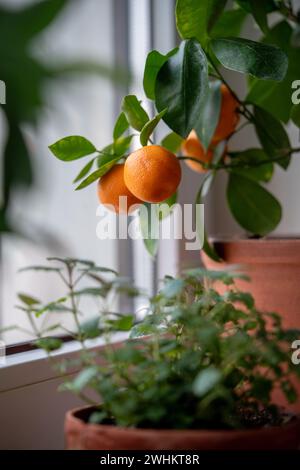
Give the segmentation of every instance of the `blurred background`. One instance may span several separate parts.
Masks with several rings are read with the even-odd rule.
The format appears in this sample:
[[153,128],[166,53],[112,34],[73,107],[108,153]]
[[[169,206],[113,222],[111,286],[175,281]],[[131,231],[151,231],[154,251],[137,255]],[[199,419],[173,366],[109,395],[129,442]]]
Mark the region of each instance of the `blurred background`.
[[[81,192],[75,192],[71,183],[82,166],[81,162],[68,165],[57,160],[50,155],[48,146],[65,135],[84,135],[100,148],[111,142],[113,124],[119,112],[122,95],[132,93],[144,100],[142,77],[146,55],[153,48],[165,53],[174,47],[178,40],[175,27],[174,10],[175,0],[8,0],[0,0],[0,79],[6,83],[6,103],[0,106],[0,173],[1,177],[0,242],[0,327],[25,321],[15,309],[17,291],[30,293],[46,301],[61,295],[55,279],[40,273],[16,274],[19,268],[29,265],[44,264],[46,256],[70,256],[95,260],[97,264],[113,268],[134,279],[137,284],[153,292],[164,274],[175,274],[179,267],[200,264],[199,251],[186,251],[184,241],[161,240],[157,261],[150,260],[141,241],[123,240],[99,240],[96,235],[98,201],[94,184]],[[285,235],[297,235],[300,231],[300,220],[298,210],[300,157],[295,156],[287,174],[279,168],[269,188],[283,203],[284,217],[276,232]],[[214,190],[205,205],[205,218],[208,231],[213,234],[238,236],[243,231],[232,221],[225,204],[224,177],[220,174]],[[193,202],[201,176],[183,167],[183,181],[180,191],[180,203]],[[249,147],[249,140],[255,145],[255,136],[245,129],[233,140],[233,148]],[[228,80],[243,97],[244,79],[240,74],[227,74]],[[20,331],[4,335],[7,344],[25,341],[26,337]],[[254,25],[246,23],[244,29],[245,37],[254,37],[259,34]],[[293,144],[297,144],[299,137],[296,129],[290,129]],[[133,305],[122,305],[127,311]]]

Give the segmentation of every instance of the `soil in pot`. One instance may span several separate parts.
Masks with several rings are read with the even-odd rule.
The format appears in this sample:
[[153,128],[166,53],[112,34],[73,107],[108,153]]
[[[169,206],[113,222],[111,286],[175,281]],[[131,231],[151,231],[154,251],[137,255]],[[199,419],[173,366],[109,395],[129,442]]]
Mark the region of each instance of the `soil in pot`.
[[91,424],[87,421],[94,410],[91,406],[73,410],[67,413],[65,423],[66,449],[89,450],[220,450],[285,450],[289,449],[294,450],[300,448],[300,421],[299,417],[283,414],[280,424],[270,422],[267,416],[257,416],[253,423],[253,416],[244,416],[249,425],[248,429],[230,430],[180,430],[129,428],[121,427],[110,424]]

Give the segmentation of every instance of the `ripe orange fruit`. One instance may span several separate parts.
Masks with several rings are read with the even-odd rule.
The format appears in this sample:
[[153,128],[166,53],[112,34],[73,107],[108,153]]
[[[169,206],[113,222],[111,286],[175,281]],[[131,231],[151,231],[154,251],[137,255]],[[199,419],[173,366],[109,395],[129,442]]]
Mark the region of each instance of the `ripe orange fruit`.
[[239,121],[240,117],[237,111],[238,111],[239,103],[232,94],[230,90],[223,83],[221,86],[221,96],[222,94],[221,103],[221,107],[219,121],[213,137],[211,142],[214,146],[221,141],[229,137],[235,129]]
[[[129,190],[126,186],[124,180],[124,164],[116,164],[102,177],[98,180],[98,198],[102,204],[108,204],[114,207],[114,211],[118,213],[123,213],[130,212],[131,208],[134,204],[138,204],[142,202],[134,196]],[[120,203],[119,196],[123,196],[127,197],[127,208],[122,206],[120,208]]]
[[[182,145],[182,151],[184,156],[192,157],[204,163],[210,163],[213,157],[213,150],[210,148],[206,151],[202,145],[195,131],[193,129],[187,138]],[[208,170],[201,165],[194,161],[190,160],[185,160],[185,163],[193,170],[199,173],[203,173]]]
[[130,155],[125,162],[124,177],[125,183],[128,188],[136,197],[145,202],[156,203],[163,201],[173,195],[179,185],[181,178],[181,169],[180,164],[175,155],[159,145],[150,145],[141,148]]

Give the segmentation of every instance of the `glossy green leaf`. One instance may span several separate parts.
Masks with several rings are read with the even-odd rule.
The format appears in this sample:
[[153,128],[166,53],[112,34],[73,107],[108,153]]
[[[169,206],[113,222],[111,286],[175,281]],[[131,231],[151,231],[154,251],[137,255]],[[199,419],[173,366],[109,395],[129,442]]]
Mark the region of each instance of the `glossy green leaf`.
[[174,193],[174,194],[164,201],[158,204],[158,212],[159,220],[163,220],[165,218],[169,216],[173,209],[173,206],[176,204],[177,200],[177,192]]
[[132,315],[122,315],[121,317],[115,320],[111,320],[108,322],[111,328],[115,330],[116,331],[130,331],[133,326],[134,320],[134,316]]
[[257,183],[250,179],[238,174],[230,173],[227,189],[227,198],[228,204],[233,216],[240,225],[249,232],[256,235],[264,236],[274,230],[281,220],[282,211],[279,203],[271,193]]
[[164,109],[151,120],[146,123],[142,129],[140,135],[140,141],[142,146],[146,146],[150,137],[154,131],[156,127],[162,118],[166,113],[168,109]]
[[171,132],[161,140],[161,145],[171,152],[176,154],[179,150],[184,139],[174,132]]
[[207,94],[206,99],[204,103],[202,112],[198,121],[195,127],[196,132],[204,148],[207,149],[210,143],[212,137],[217,126],[219,120],[221,105],[221,92],[220,88],[221,82],[217,81],[209,83],[209,90]]
[[140,228],[144,243],[145,247],[150,255],[155,258],[158,250],[159,240],[159,221],[156,204],[144,203],[139,211]]
[[194,127],[199,118],[208,88],[208,70],[206,57],[199,43],[194,39],[190,39],[182,42],[178,51],[163,65],[158,74],[156,82],[155,94],[156,98],[156,106],[159,112],[167,108],[167,112],[162,118],[171,129],[182,137],[185,138]]
[[170,299],[177,296],[181,293],[184,288],[184,283],[182,279],[169,279],[161,290],[160,293],[161,294],[167,298]]
[[214,38],[217,37],[228,37],[233,36],[231,37],[239,36],[243,25],[248,14],[242,9],[235,9],[233,10],[228,10],[223,13],[214,26],[210,33],[210,37]]
[[[215,174],[213,172],[209,172],[204,178],[201,184],[196,196],[195,205],[203,203],[203,199],[207,196],[213,183],[215,178]],[[203,244],[202,248],[206,255],[213,260],[218,262],[222,261],[212,245],[209,243],[205,229],[204,230],[204,235]],[[200,237],[203,234],[199,233]],[[197,229],[198,231],[198,226]]]
[[199,397],[201,397],[205,395],[213,389],[222,379],[222,375],[221,371],[213,366],[210,366],[199,373],[196,378],[193,385],[193,390],[195,394]]
[[226,0],[177,0],[176,7],[176,21],[178,32],[183,39],[187,39],[196,38],[205,48],[208,36],[208,32],[213,26],[222,12],[226,4]]
[[170,57],[177,51],[177,47],[168,53],[169,54],[164,55],[155,50],[151,51],[148,55],[146,60],[143,79],[143,87],[146,95],[149,99],[154,100],[155,98],[155,84],[158,72],[166,61]]
[[107,155],[109,156],[103,156],[99,163],[99,160],[98,163],[98,169],[92,173],[80,183],[80,185],[76,187],[76,190],[80,190],[88,186],[106,174],[122,157],[123,156],[116,156],[118,157]]
[[48,147],[54,155],[59,159],[67,162],[75,160],[91,154],[96,152],[96,148],[90,141],[85,138],[81,136],[69,136],[59,140]]
[[129,124],[124,112],[121,112],[116,121],[113,132],[113,139],[116,140],[121,137],[124,133],[129,127]]
[[[118,156],[122,156],[127,152],[130,147],[132,139],[133,139],[134,135],[130,135],[128,136],[122,136],[115,140],[113,144],[112,151],[112,155]],[[101,162],[101,158],[100,156],[100,160]]]
[[23,303],[29,307],[32,306],[39,304],[40,304],[40,301],[37,299],[33,297],[26,294],[20,293],[19,292],[18,297]]
[[[266,153],[272,158],[278,158],[287,153],[291,147],[288,135],[285,129],[279,120],[278,120],[265,110],[256,106],[254,107],[255,127],[256,133]],[[278,164],[285,169],[289,166],[290,160],[290,155],[286,157],[278,160]]]
[[231,70],[252,75],[261,79],[279,81],[283,80],[286,74],[288,67],[288,59],[285,53],[279,47],[260,43],[251,40],[240,38],[229,38],[223,38],[213,39],[209,42],[214,53],[223,66]]
[[240,152],[235,152],[233,160],[232,158],[232,163],[236,163],[241,168],[235,168],[235,172],[247,177],[256,181],[269,182],[273,175],[274,170],[274,166],[272,162],[268,162],[269,156],[261,149],[253,148]]
[[122,103],[122,109],[131,127],[139,131],[141,131],[144,126],[149,120],[149,116],[141,105],[139,101],[135,95],[129,95],[124,97]]
[[75,378],[71,384],[72,385],[71,390],[76,393],[77,392],[78,393],[83,389],[89,385],[92,380],[96,378],[99,372],[98,373],[98,368],[95,366],[89,366],[91,367],[87,367],[80,372]]
[[256,79],[252,79],[249,83],[249,90],[247,100],[265,109],[275,117],[286,123],[290,120],[290,111],[292,106],[291,93],[291,89],[293,81],[299,79],[300,49],[294,48],[291,45],[292,28],[287,21],[281,21],[271,28],[268,33],[263,39],[263,43],[277,45],[287,54],[289,63],[287,74],[282,82],[269,82]]
[[82,179],[89,173],[93,166],[95,160],[94,159],[90,161],[81,169],[81,170],[74,180],[73,183],[75,183],[81,180]]

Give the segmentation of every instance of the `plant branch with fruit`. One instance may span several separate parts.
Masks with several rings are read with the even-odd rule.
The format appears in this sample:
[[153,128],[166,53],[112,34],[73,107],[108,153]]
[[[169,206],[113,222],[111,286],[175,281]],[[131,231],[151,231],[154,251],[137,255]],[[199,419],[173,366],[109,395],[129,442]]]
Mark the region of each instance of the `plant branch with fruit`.
[[[114,126],[112,143],[99,150],[88,140],[80,136],[68,136],[50,146],[51,151],[59,159],[67,162],[92,155],[75,179],[76,189],[82,189],[97,181],[100,202],[111,205],[116,212],[120,211],[119,196],[128,196],[128,207],[138,204],[158,205],[165,201],[171,206],[175,204],[177,191],[181,178],[180,159],[199,174],[199,189],[195,202],[202,202],[207,188],[212,186],[219,170],[228,174],[227,201],[233,217],[248,234],[265,236],[276,228],[282,217],[281,204],[264,186],[271,181],[276,167],[287,170],[293,157],[300,149],[292,147],[285,125],[290,121],[300,127],[300,108],[291,102],[291,85],[300,75],[300,62],[299,15],[288,2],[277,0],[237,0],[231,5],[225,0],[177,0],[175,13],[177,28],[182,40],[178,47],[164,55],[157,51],[151,51],[146,59],[143,81],[145,96],[154,103],[157,114],[149,116],[138,96],[128,95],[122,101],[121,112]],[[235,151],[230,150],[231,139],[246,126],[253,126],[260,145]],[[245,75],[247,86],[246,96],[240,97],[224,77],[223,68]],[[240,36],[245,21],[252,21],[261,29],[261,39],[257,41]],[[156,146],[152,135],[162,120],[169,127],[170,131]],[[219,258],[205,238],[204,249],[214,260]],[[158,244],[156,239],[146,245],[150,254],[155,255]],[[139,135],[140,147],[131,153],[132,138]]]

